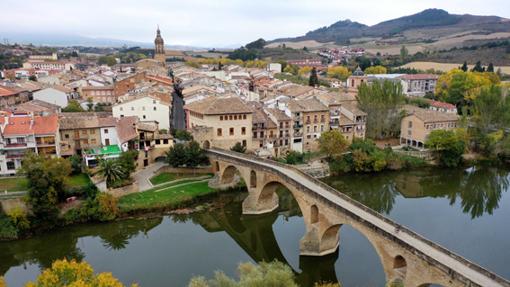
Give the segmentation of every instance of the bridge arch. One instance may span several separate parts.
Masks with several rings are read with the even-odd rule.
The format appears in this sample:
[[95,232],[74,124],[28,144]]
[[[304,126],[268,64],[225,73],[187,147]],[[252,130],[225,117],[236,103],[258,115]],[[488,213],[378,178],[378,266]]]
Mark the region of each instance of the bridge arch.
[[220,174],[220,183],[223,184],[230,184],[234,183],[234,182],[236,175],[241,176],[241,174],[238,168],[237,168],[233,165],[228,165]]
[[211,146],[210,141],[207,140],[203,142],[203,149],[210,149]]
[[317,223],[319,220],[319,212],[318,208],[316,204],[313,204],[310,208],[310,223],[313,224]]

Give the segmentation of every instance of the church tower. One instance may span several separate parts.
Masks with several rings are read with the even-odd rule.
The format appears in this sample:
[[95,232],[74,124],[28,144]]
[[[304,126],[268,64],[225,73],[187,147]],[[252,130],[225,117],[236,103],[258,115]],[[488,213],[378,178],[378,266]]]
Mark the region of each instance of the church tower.
[[155,44],[154,59],[163,62],[165,62],[165,58],[164,41],[162,37],[161,38],[161,33],[159,27],[159,25],[157,29],[157,34],[154,42]]

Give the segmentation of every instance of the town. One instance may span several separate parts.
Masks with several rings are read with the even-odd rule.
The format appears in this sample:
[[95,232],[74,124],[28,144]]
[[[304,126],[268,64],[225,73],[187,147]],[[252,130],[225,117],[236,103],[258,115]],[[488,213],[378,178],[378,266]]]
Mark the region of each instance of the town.
[[[69,286],[62,272],[75,272],[74,278],[92,286],[128,286],[132,283],[148,286],[238,286],[252,279],[256,286],[510,286],[508,267],[501,265],[510,248],[493,230],[504,230],[510,156],[509,75],[503,62],[489,62],[482,58],[445,68],[422,68],[410,65],[431,54],[410,51],[411,45],[384,39],[349,41],[315,47],[308,38],[336,25],[356,25],[349,20],[308,33],[300,41],[259,39],[236,49],[184,50],[169,48],[173,38],[160,25],[154,27],[153,47],[127,47],[41,46],[5,41],[0,46],[0,241],[0,286],[50,286]],[[134,252],[158,258],[150,247],[165,243],[155,232],[163,233],[176,259],[159,259],[157,265],[172,265],[172,272],[157,267],[155,278],[119,269],[122,261],[138,261]],[[335,262],[344,255],[356,261],[355,253],[364,254],[374,275],[361,275],[352,267],[338,267]],[[477,218],[495,223],[479,234],[495,233],[485,242],[465,234]],[[149,258],[125,266],[149,274]],[[239,283],[223,273],[209,273],[223,268],[230,276],[232,265],[243,261],[238,268]],[[195,262],[220,256],[226,263],[200,262],[195,270],[185,258]],[[223,255],[200,254],[209,243]],[[492,47],[506,47],[506,58],[510,50],[508,42],[498,38]],[[492,245],[505,250],[491,262]],[[344,226],[347,240],[355,246],[346,250],[343,242]],[[133,247],[135,241],[147,237],[143,247]],[[288,253],[290,249],[299,253],[299,268],[295,269],[297,257]],[[129,250],[129,259],[121,259],[119,250]],[[20,275],[27,264],[32,276]],[[478,254],[474,241],[486,246]],[[287,238],[295,233],[302,237],[294,242]],[[385,46],[397,44],[393,55]],[[284,232],[287,220],[293,230]],[[449,239],[448,227],[457,235]],[[287,244],[281,251],[277,240]],[[466,246],[457,243],[466,237]],[[423,13],[442,13],[432,9]]]

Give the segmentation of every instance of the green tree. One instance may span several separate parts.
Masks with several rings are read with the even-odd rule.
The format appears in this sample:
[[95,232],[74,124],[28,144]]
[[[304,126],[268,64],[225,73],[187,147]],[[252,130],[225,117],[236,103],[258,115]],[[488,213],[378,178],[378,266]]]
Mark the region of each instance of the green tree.
[[241,153],[245,153],[246,151],[246,147],[241,144],[243,143],[238,142],[233,146],[232,145],[231,150],[235,152]]
[[68,158],[68,159],[71,165],[72,174],[77,175],[75,174],[80,174],[82,171],[82,158],[78,155],[74,155]]
[[43,155],[39,155],[29,152],[24,156],[20,172],[26,176],[28,180],[28,203],[31,205],[35,218],[42,223],[52,224],[56,219],[58,212],[57,204],[60,198],[64,197],[66,189],[66,178],[71,174],[71,166],[68,160],[60,158],[51,158]]
[[185,165],[187,160],[185,144],[181,143],[178,143],[174,145],[166,152],[166,159],[167,163],[173,167],[177,167]]
[[134,150],[130,150],[122,153],[117,160],[122,167],[124,174],[123,178],[126,179],[130,177],[131,173],[132,173],[136,170],[137,164],[138,155],[139,155],[138,151]]
[[121,163],[121,162],[115,159],[110,160],[102,159],[101,159],[99,164],[99,168],[98,172],[105,178],[107,188],[109,188],[113,186],[115,182],[119,181],[119,180],[124,178],[125,174],[125,172]]
[[199,143],[195,141],[192,141],[187,143],[185,151],[186,153],[186,166],[191,167],[195,167],[197,166],[208,162],[208,159],[206,155],[205,156],[205,151],[201,148]]
[[407,59],[409,55],[409,52],[407,48],[403,45],[400,50],[400,57],[402,62],[405,62]]
[[466,61],[465,61],[460,69],[465,72],[469,71],[468,70],[468,66]]
[[482,66],[481,61],[477,61],[475,65],[472,69],[471,71],[474,72],[485,72],[485,68]]
[[459,137],[455,131],[449,130],[433,130],[429,135],[426,141],[426,146],[434,151],[441,165],[447,167],[456,167],[462,163],[462,158],[465,148],[465,142]]
[[241,263],[238,268],[239,276],[239,281],[230,278],[222,272],[216,272],[214,278],[209,280],[203,277],[196,277],[192,278],[188,286],[191,287],[249,287],[260,286],[283,287],[296,287],[298,286],[295,281],[295,277],[290,267],[283,263],[275,261],[270,263],[263,262],[258,265],[255,265],[251,263]]
[[246,44],[245,48],[246,47],[248,49],[263,49],[267,43],[266,42],[263,38],[259,38],[259,39],[250,43]]
[[295,165],[299,164],[303,164],[305,161],[305,157],[304,153],[302,153],[295,151],[289,151],[285,157],[284,160],[286,164]]
[[102,56],[98,58],[98,64],[101,65],[105,65],[112,66],[116,64],[117,62],[116,58],[113,56],[109,55],[107,56]]
[[70,100],[65,108],[62,109],[62,112],[84,112],[84,110],[81,106],[79,102],[75,100]]
[[312,68],[309,79],[309,86],[315,87],[319,86],[319,81],[317,71],[315,67],[313,68]]
[[319,144],[321,152],[325,153],[329,157],[331,160],[333,156],[337,156],[343,153],[347,149],[348,145],[347,141],[339,130],[333,130],[322,133],[319,139]]
[[488,67],[487,68],[487,72],[494,73],[495,71],[493,63],[489,63]]
[[189,141],[193,140],[193,137],[190,132],[189,132],[185,130],[173,130],[173,134],[174,138],[180,140],[185,141]]
[[401,112],[400,112],[402,104],[406,101],[402,91],[402,87],[400,83],[396,83],[392,81],[385,80],[383,81],[376,81],[369,85],[365,83],[361,84],[358,91],[358,99],[360,108],[367,113],[367,137],[375,139],[381,139],[389,137],[394,137],[398,135],[400,131]]

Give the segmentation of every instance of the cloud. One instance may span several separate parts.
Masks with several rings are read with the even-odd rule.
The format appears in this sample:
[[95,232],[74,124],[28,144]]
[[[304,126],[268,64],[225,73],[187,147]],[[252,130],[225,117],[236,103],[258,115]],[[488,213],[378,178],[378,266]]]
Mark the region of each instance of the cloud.
[[129,0],[119,1],[89,0],[85,1],[51,0],[46,1],[32,0],[2,0],[2,7],[8,7],[8,12],[1,15],[0,22],[0,37],[2,32],[29,33],[53,33],[72,34],[84,36],[114,38],[137,41],[149,42],[153,40],[156,24],[160,26],[167,44],[174,44],[204,46],[225,46],[233,44],[243,44],[261,37],[269,39],[302,35],[310,30],[329,25],[339,20],[348,19],[370,25],[386,20],[415,13],[428,8],[441,8],[453,13],[463,14],[496,15],[510,18],[510,5],[508,0],[447,0],[416,1],[412,0],[369,0],[349,1],[327,0],[223,0],[219,1],[201,0]]

